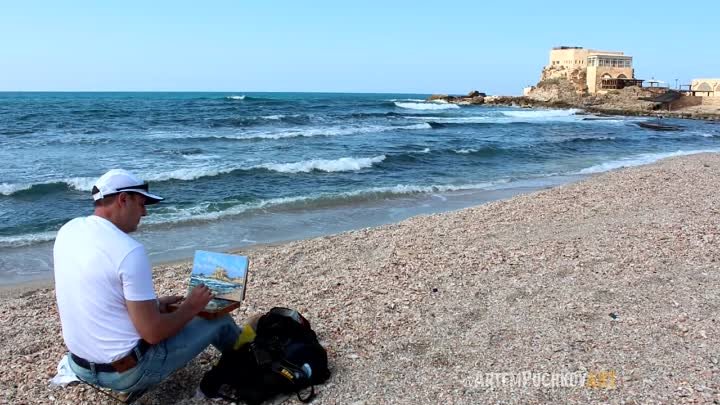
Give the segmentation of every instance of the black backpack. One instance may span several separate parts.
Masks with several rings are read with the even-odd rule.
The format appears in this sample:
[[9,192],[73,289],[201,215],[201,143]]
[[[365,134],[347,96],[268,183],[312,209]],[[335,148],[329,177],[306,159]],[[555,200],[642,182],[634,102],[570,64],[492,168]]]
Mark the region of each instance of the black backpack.
[[[199,387],[206,397],[225,399],[234,402],[243,401],[250,405],[255,405],[281,394],[296,393],[300,401],[309,402],[315,397],[314,386],[325,382],[330,376],[325,349],[320,344],[315,333],[310,327],[310,323],[298,312],[290,309],[275,307],[259,319],[254,340],[238,349],[224,352],[218,364],[205,374]],[[299,392],[309,387],[310,391],[304,399]]]

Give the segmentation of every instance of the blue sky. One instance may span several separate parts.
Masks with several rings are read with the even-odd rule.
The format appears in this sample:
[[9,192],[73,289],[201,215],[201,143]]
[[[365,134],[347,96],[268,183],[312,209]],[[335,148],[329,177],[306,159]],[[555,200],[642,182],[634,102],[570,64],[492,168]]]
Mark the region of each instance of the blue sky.
[[4,1],[0,13],[0,90],[99,91],[290,91],[446,93],[465,93],[473,89],[495,94],[519,94],[524,86],[536,83],[551,46],[568,45],[623,51],[634,57],[636,77],[684,83],[695,77],[720,77],[720,1],[689,1],[673,4],[650,1],[621,2],[541,1],[359,1],[207,1]]

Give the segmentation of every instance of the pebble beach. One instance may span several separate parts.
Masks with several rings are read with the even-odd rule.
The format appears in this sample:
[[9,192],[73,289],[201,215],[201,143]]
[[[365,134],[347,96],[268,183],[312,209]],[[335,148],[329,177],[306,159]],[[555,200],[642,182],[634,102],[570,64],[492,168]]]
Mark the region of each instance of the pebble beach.
[[[718,320],[720,305],[720,154],[700,154],[662,160],[655,164],[612,171],[579,182],[453,212],[413,217],[399,223],[307,240],[243,250],[252,260],[249,284],[244,305],[232,315],[239,321],[277,306],[296,308],[309,319],[329,354],[333,376],[318,391],[314,404],[651,404],[720,403],[720,326]],[[65,351],[52,286],[0,290],[0,404],[111,404],[110,400],[85,387],[51,388],[48,383]],[[219,354],[210,349],[140,400],[138,404],[215,404],[192,396],[202,376]],[[154,268],[157,294],[184,294],[192,263],[180,262]],[[492,373],[529,373],[540,376],[573,372],[587,377],[579,385],[557,386],[541,383],[509,384],[487,378]],[[294,397],[279,402],[299,403]]]

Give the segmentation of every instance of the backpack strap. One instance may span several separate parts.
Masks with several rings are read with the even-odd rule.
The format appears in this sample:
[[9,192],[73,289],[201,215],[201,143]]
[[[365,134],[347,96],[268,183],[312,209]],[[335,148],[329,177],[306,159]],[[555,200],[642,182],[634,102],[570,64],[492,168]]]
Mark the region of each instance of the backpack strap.
[[315,398],[316,394],[314,390],[314,385],[310,385],[310,392],[306,398],[302,398],[300,394],[300,391],[296,391],[297,399],[304,403],[308,403],[312,401]]

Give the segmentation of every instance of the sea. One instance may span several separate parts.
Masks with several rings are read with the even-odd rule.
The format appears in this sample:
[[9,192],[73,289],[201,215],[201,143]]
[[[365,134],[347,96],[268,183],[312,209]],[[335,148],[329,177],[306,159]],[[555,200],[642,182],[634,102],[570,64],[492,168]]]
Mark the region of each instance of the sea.
[[0,284],[11,284],[52,277],[52,243],[58,229],[71,218],[92,214],[91,188],[98,177],[110,168],[126,168],[150,182],[150,191],[166,198],[162,204],[150,206],[135,237],[145,244],[153,263],[190,258],[196,249],[222,251],[260,244],[313,237],[404,220],[410,216],[453,210],[577,180],[613,169],[650,163],[666,157],[720,150],[720,125],[702,121],[663,119],[665,124],[682,126],[681,132],[658,132],[637,126],[639,122],[655,120],[647,117],[595,116],[576,109],[530,109],[426,102],[427,94],[256,93],[244,92],[208,93],[191,92],[155,93],[5,93],[0,98]]

